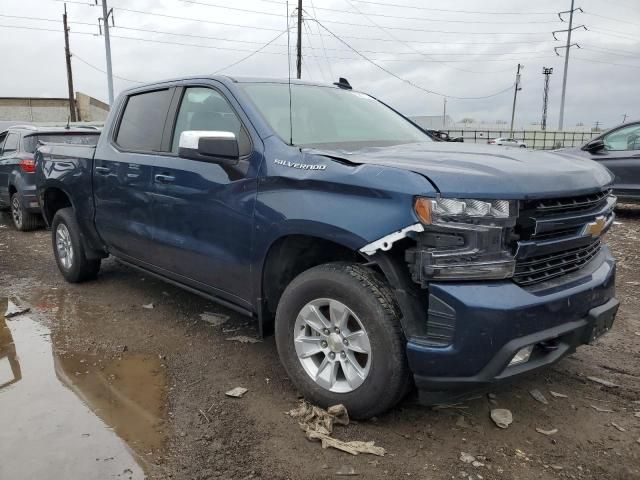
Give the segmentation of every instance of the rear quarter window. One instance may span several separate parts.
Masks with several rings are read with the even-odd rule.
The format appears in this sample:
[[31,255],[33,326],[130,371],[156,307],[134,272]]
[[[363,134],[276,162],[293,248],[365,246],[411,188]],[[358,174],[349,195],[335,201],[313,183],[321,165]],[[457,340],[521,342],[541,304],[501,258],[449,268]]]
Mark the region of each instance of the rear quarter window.
[[125,150],[147,152],[160,151],[164,126],[172,96],[172,90],[164,89],[133,95],[129,97],[120,121],[115,141],[118,146]]

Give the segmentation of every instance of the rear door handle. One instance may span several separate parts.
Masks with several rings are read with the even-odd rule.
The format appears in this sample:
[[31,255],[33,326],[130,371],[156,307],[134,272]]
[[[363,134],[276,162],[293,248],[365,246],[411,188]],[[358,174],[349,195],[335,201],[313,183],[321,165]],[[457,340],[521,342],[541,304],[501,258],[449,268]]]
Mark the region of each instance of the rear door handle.
[[108,167],[96,166],[95,169],[96,173],[102,174],[106,174],[110,172],[110,170]]
[[173,176],[161,174],[157,174],[153,177],[156,182],[165,184],[174,182],[175,181],[175,177]]

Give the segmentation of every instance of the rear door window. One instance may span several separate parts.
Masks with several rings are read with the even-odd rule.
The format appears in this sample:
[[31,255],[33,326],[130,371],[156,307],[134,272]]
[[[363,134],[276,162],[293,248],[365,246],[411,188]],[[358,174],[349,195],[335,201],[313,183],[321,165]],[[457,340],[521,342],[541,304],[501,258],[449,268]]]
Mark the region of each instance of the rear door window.
[[161,151],[161,145],[164,126],[173,92],[172,88],[133,95],[128,98],[119,126],[116,138],[116,144],[126,151],[153,152]]

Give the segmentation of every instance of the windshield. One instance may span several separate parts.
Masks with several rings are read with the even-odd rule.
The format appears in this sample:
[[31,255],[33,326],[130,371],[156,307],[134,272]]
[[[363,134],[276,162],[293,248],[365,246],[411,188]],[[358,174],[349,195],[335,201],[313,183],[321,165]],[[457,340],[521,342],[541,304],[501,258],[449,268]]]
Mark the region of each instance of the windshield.
[[[291,118],[289,110],[289,85],[272,83],[249,83],[242,86],[273,130],[288,143],[292,132],[293,144],[301,146],[355,148],[369,146],[383,146],[432,141],[429,136],[404,118],[374,98],[362,93],[337,88],[295,84],[291,84]],[[293,116],[293,131],[290,130],[290,120]]]
[[99,130],[94,132],[80,133],[59,133],[37,134],[31,135],[24,138],[24,150],[33,154],[40,143],[61,143],[93,146],[97,145],[99,137]]

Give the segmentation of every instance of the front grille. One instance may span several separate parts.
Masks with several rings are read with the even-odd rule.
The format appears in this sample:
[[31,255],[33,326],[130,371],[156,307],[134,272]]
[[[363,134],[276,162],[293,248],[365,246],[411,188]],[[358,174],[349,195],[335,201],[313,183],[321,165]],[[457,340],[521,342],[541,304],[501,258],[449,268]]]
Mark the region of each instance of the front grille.
[[609,190],[597,192],[591,194],[573,197],[569,197],[549,199],[542,199],[526,202],[523,210],[531,211],[532,215],[539,218],[549,215],[553,215],[567,213],[575,213],[582,212],[601,207],[607,202],[607,196],[612,192]]
[[615,201],[610,197],[611,189],[585,195],[547,199],[539,199],[521,202],[518,217],[514,230],[513,248],[516,253],[516,264],[514,281],[521,285],[533,285],[580,269],[596,256],[600,249],[600,239],[593,239],[586,247],[584,243],[589,241],[582,233],[586,224],[602,216],[610,221]]
[[525,260],[516,261],[516,265],[513,280],[520,285],[526,286],[551,279],[577,270],[581,268],[597,255],[601,247],[601,241],[597,239],[589,245],[544,255],[532,257]]

